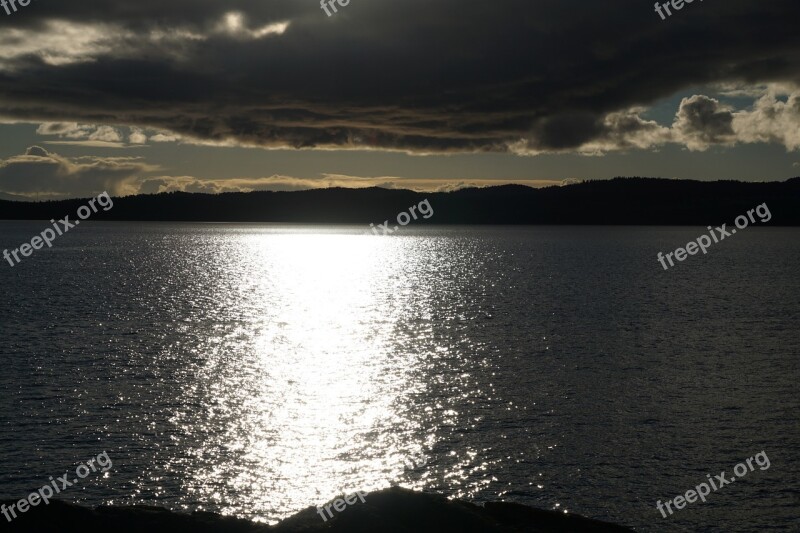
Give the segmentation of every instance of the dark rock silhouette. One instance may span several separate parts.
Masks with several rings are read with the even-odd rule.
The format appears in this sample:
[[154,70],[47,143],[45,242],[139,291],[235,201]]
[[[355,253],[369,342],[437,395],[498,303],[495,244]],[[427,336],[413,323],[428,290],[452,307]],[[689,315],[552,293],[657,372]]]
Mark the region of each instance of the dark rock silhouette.
[[[93,214],[90,220],[263,222],[379,224],[388,219],[393,226],[396,215],[427,198],[434,209],[434,215],[428,219],[420,217],[410,224],[548,224],[623,225],[710,225],[731,224],[736,217],[765,202],[774,216],[768,225],[800,226],[800,177],[781,182],[756,183],[728,181],[709,182],[647,178],[618,178],[541,189],[512,185],[480,189],[474,188],[445,193],[418,193],[406,190],[337,188],[290,192],[225,193],[217,195],[179,192],[114,198],[114,209]],[[67,215],[74,219],[77,210],[87,200],[66,200],[41,202],[0,201],[0,219],[22,219],[39,220],[60,219]]]
[[367,494],[365,503],[353,505],[324,522],[314,508],[306,509],[275,526],[260,525],[244,520],[203,512],[181,514],[154,507],[99,507],[94,510],[57,501],[35,507],[9,524],[4,518],[0,523],[0,530],[28,533],[50,531],[70,533],[292,533],[326,531],[346,533],[493,533],[518,532],[541,533],[613,533],[634,531],[627,528],[574,515],[536,509],[514,503],[488,503],[483,507],[457,500],[448,500],[441,496],[415,492],[397,487]]

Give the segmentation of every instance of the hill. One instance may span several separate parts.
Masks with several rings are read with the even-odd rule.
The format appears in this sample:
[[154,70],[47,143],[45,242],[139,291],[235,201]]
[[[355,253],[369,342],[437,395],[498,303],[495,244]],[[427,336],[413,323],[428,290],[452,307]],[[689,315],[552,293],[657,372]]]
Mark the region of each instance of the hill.
[[[418,217],[413,224],[570,224],[593,225],[704,225],[732,223],[734,218],[765,202],[773,215],[770,225],[800,226],[800,177],[781,182],[750,183],[731,181],[710,182],[648,178],[618,178],[541,189],[513,185],[433,193],[374,188],[360,189],[334,188],[287,192],[226,193],[217,195],[179,192],[114,198],[114,208],[91,215],[93,220],[259,222],[378,224],[388,219],[394,225],[396,215],[427,199],[435,213],[429,218]],[[0,219],[50,220],[74,214],[87,200],[71,200],[36,202],[0,201]]]

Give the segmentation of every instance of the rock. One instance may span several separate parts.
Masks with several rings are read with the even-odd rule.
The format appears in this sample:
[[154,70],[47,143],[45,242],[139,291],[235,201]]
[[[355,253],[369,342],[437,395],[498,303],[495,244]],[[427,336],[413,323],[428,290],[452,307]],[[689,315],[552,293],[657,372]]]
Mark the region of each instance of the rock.
[[[113,507],[100,506],[94,510],[54,500],[48,506],[38,505],[9,524],[4,518],[0,519],[0,531],[40,533],[46,531],[70,533],[303,533],[323,532],[360,533],[499,533],[504,532],[551,533],[613,533],[634,531],[627,528],[570,514],[540,510],[514,503],[491,503],[481,506],[458,500],[449,500],[441,496],[395,487],[367,494],[365,503],[358,502],[324,522],[315,507],[310,507],[273,526],[260,525],[241,519],[222,516],[214,513],[200,512],[186,515],[151,506]],[[5,502],[7,506],[14,502]]]

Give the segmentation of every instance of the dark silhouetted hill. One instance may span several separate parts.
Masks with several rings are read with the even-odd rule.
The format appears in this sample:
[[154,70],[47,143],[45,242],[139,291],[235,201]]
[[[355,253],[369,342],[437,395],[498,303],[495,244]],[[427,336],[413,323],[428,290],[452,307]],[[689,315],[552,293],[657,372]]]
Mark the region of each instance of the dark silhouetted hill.
[[[763,203],[767,204],[773,216],[770,225],[800,226],[800,177],[781,182],[754,183],[730,181],[710,182],[648,178],[618,178],[613,180],[591,181],[567,186],[538,189],[513,185],[484,188],[472,188],[443,193],[418,193],[405,190],[336,188],[289,192],[224,193],[216,195],[178,192],[115,198],[113,210],[92,215],[91,220],[263,222],[378,224],[388,219],[394,225],[397,214],[427,198],[435,213],[427,221],[421,217],[412,224],[547,224],[624,225],[703,225],[732,223],[734,218]],[[0,201],[0,219],[57,219],[69,215],[74,219],[77,208],[87,202],[82,200],[34,202]]]
[[274,526],[259,525],[245,520],[204,512],[181,514],[154,507],[99,507],[94,510],[53,500],[50,505],[33,507],[10,524],[4,519],[0,522],[0,530],[23,533],[62,532],[89,533],[313,533],[318,532],[343,533],[633,533],[629,528],[561,512],[541,510],[514,503],[488,503],[482,507],[460,500],[448,500],[442,496],[415,492],[397,487],[368,494],[365,501],[351,506],[324,522],[313,507],[302,511]]

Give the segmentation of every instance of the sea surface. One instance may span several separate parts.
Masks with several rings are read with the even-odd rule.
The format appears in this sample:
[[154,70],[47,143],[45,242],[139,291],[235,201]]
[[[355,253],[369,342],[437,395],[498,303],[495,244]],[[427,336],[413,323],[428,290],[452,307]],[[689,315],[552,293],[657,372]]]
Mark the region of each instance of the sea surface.
[[[59,496],[88,505],[146,503],[181,510],[205,509],[271,523],[342,493],[400,485],[478,501],[501,499],[603,519],[654,532],[726,532],[800,531],[800,327],[800,229],[750,227],[665,272],[655,257],[708,232],[705,228],[611,227],[406,227],[393,236],[373,237],[366,227],[221,224],[105,223],[87,221],[15,266],[0,262],[0,498],[20,498],[105,451],[114,464],[110,471],[92,473]],[[664,519],[655,504],[679,495],[763,451],[771,462]],[[0,250],[16,248],[49,226],[46,221],[0,222]]]

